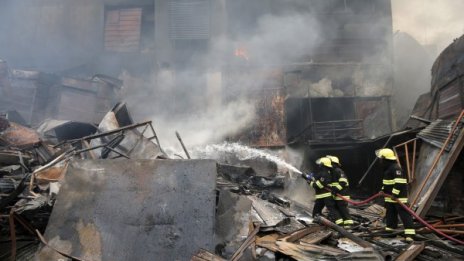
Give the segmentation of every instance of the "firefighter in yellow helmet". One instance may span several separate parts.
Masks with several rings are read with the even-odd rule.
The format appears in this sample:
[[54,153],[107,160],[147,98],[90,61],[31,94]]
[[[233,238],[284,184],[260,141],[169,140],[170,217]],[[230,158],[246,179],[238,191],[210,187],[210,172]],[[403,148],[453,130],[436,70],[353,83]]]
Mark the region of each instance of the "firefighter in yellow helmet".
[[343,219],[343,225],[347,228],[353,225],[353,221],[350,215],[348,208],[348,203],[335,194],[339,194],[345,198],[350,198],[349,191],[349,183],[347,177],[344,172],[341,168],[341,166],[339,158],[335,156],[327,155],[326,157],[330,159],[332,163],[333,168],[332,173],[332,183],[330,184],[334,200],[337,208],[340,214]]
[[[397,161],[397,157],[392,149],[383,148],[374,152],[379,159],[384,171],[383,176],[383,184],[382,191],[386,194],[394,195],[401,203],[407,204],[408,199],[407,196],[407,179]],[[390,232],[398,227],[398,214],[403,222],[405,241],[414,241],[415,230],[413,227],[413,221],[411,215],[394,200],[388,197],[385,197],[386,217],[386,232]]]
[[332,165],[330,159],[326,157],[322,157],[317,160],[316,163],[318,167],[318,171],[312,176],[307,175],[303,175],[304,178],[308,180],[310,186],[315,189],[315,194],[316,199],[313,207],[313,211],[312,215],[315,217],[322,214],[322,210],[326,206],[329,212],[329,216],[337,225],[342,225],[343,221],[335,205],[335,202],[329,189],[330,189],[329,183],[332,183],[332,173],[331,175]]

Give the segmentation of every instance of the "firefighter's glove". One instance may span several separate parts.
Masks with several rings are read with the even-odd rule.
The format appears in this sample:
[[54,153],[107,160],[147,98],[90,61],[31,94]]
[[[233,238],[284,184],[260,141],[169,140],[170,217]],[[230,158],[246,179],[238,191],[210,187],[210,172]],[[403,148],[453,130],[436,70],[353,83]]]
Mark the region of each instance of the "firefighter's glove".
[[314,181],[314,173],[310,172],[308,173],[302,173],[302,176],[305,180],[310,181]]

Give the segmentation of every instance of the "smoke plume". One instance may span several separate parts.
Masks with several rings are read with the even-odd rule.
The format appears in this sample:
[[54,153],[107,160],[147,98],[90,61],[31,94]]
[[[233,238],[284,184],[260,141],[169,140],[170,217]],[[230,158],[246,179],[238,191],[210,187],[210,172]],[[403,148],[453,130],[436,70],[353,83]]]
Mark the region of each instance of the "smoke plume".
[[172,68],[166,66],[155,73],[147,80],[142,80],[125,72],[119,76],[125,81],[124,95],[131,109],[138,118],[153,120],[163,146],[179,153],[180,147],[173,132],[179,131],[188,146],[196,146],[219,142],[238,133],[253,124],[256,118],[255,101],[248,95],[250,90],[262,90],[269,83],[269,75],[249,72],[271,70],[279,65],[293,61],[310,52],[318,44],[319,26],[309,13],[291,13],[279,15],[264,14],[257,18],[257,23],[244,30],[236,30],[233,35],[223,35],[211,39],[209,51],[203,54],[198,54],[193,57],[194,62],[183,68]]

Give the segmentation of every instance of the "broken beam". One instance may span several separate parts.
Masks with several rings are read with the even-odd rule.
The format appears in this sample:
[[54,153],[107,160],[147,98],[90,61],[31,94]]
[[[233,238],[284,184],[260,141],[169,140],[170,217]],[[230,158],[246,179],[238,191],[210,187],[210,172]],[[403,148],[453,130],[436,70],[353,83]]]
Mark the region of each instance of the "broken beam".
[[179,133],[176,131],[175,133],[184,151],[184,152],[186,155],[188,159],[192,159],[191,158],[188,152],[182,139]]
[[410,261],[415,260],[416,257],[424,250],[425,246],[426,245],[422,242],[418,243],[413,243],[396,258],[395,261]]
[[350,233],[341,227],[328,220],[323,217],[319,216],[318,216],[313,220],[316,222],[320,224],[328,227],[334,230],[335,230],[344,236],[350,239],[357,244],[365,248],[371,248],[373,247],[370,243],[351,233]]
[[256,236],[259,231],[260,227],[258,224],[255,229],[252,231],[248,237],[242,244],[239,248],[234,254],[230,260],[233,261],[238,261],[247,247],[251,245],[256,240]]
[[59,144],[54,146],[54,147],[58,147],[66,143],[73,143],[84,140],[90,140],[118,133],[122,131],[133,129],[143,126],[148,124],[151,125],[152,121],[146,121],[144,122],[130,125],[126,126],[113,130],[96,134],[91,135],[77,139],[68,140],[60,143]]

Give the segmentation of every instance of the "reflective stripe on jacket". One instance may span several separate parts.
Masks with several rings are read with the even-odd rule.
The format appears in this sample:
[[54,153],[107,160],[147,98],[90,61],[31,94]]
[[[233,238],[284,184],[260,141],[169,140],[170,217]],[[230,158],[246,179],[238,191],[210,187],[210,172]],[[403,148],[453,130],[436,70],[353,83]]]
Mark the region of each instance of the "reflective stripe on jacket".
[[[392,161],[387,167],[384,173],[383,179],[382,183],[384,184],[382,189],[384,193],[392,195],[398,199],[403,203],[407,203],[408,200],[407,195],[408,197],[407,184],[407,180],[401,168],[396,161]],[[396,203],[392,198],[385,197],[385,202]]]

